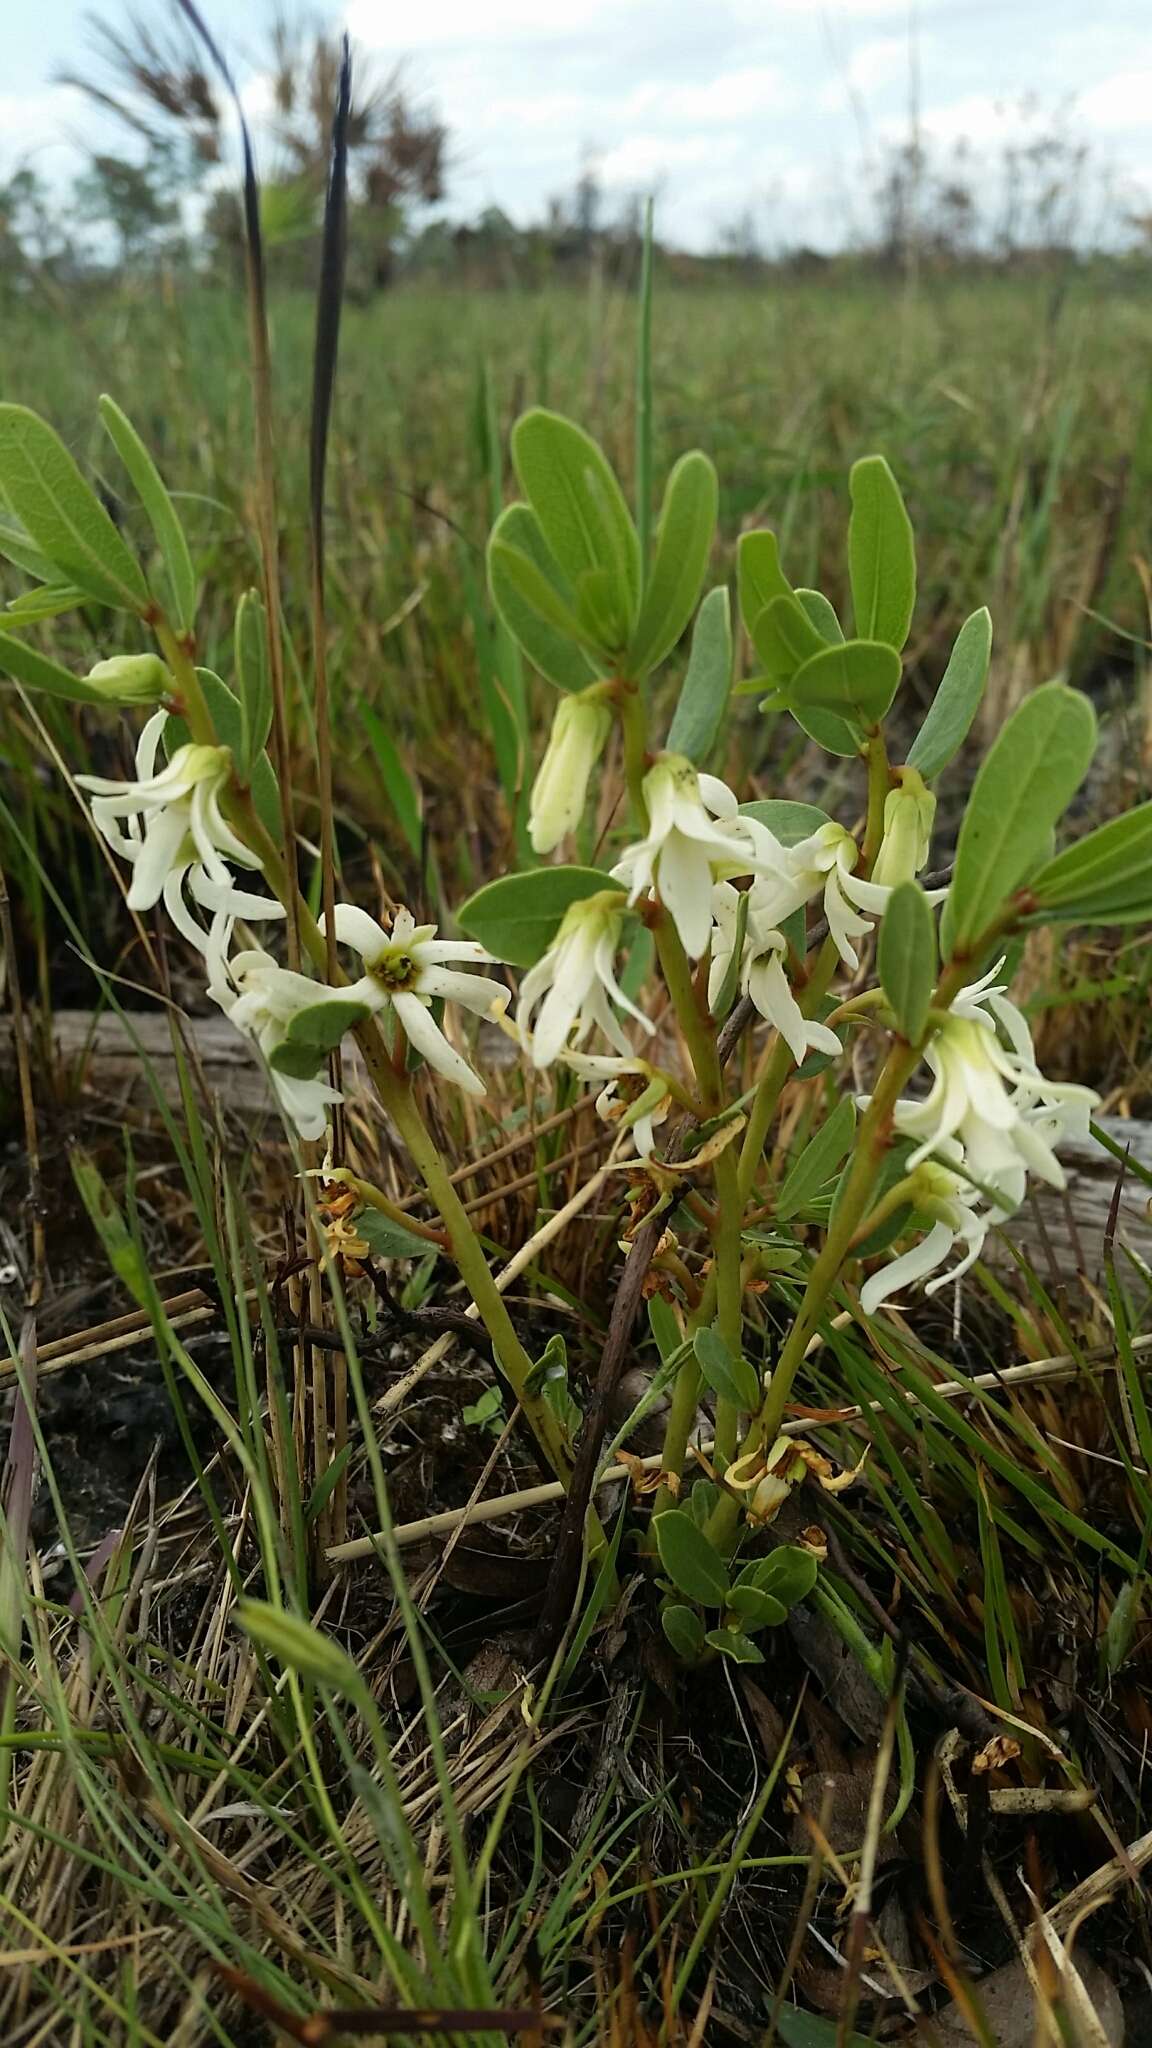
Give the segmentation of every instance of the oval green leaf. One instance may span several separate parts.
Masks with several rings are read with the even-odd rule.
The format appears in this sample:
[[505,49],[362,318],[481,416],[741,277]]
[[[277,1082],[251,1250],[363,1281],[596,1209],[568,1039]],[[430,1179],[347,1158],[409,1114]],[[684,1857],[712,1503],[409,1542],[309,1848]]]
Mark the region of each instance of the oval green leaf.
[[6,616],[16,625],[30,624],[75,609],[86,602],[85,593],[73,585],[47,584],[21,594],[5,606]]
[[844,1096],[816,1134],[804,1147],[790,1169],[776,1198],[775,1215],[782,1220],[796,1214],[827,1184],[848,1152],[855,1129],[856,1117],[855,1105],[851,1097]]
[[755,622],[776,597],[793,595],[791,587],[780,566],[777,535],[769,530],[756,530],[741,534],[737,546],[737,577],[738,597],[741,619],[751,638]]
[[1132,923],[1152,915],[1152,803],[1147,803],[1126,814],[1109,821],[1066,849],[1032,878],[1031,892],[1038,902],[1042,919],[1065,922]]
[[112,607],[145,614],[150,600],[142,571],[62,441],[50,426],[25,406],[0,403],[0,488],[34,545],[66,580]]
[[237,771],[243,781],[267,745],[273,717],[273,700],[269,669],[265,609],[259,594],[253,589],[241,595],[236,611],[234,634],[234,657],[241,715],[239,744],[235,755]]
[[1006,722],[978,771],[960,831],[952,881],[944,917],[944,943],[949,952],[965,948],[990,926],[1016,888],[1031,875],[1048,852],[1052,833],[1088,770],[1096,745],[1096,718],[1088,698],[1055,681],[1033,692]]
[[706,1637],[707,1644],[734,1662],[741,1664],[760,1664],[764,1662],[763,1654],[747,1636],[738,1631],[726,1628],[718,1628],[709,1631]]
[[753,644],[767,674],[777,681],[789,682],[806,662],[826,649],[829,644],[796,596],[789,593],[774,597],[756,619],[751,629]]
[[733,645],[729,593],[721,585],[710,592],[701,605],[695,623],[689,660],[667,743],[669,751],[683,755],[698,765],[705,762],[715,746],[728,704],[732,675]]
[[812,709],[833,712],[856,727],[875,726],[883,719],[896,693],[902,672],[899,654],[886,643],[856,639],[837,645],[824,645],[793,674],[787,693],[789,707],[797,717]]
[[771,1593],[761,1591],[755,1584],[737,1584],[728,1595],[728,1613],[738,1621],[743,1629],[750,1630],[781,1626],[787,1619],[787,1607]]
[[780,1545],[768,1557],[757,1560],[740,1575],[739,1586],[751,1581],[761,1592],[772,1595],[784,1608],[791,1608],[810,1594],[818,1575],[818,1563],[811,1553],[792,1545]]
[[762,1392],[759,1377],[751,1363],[741,1355],[734,1354],[716,1326],[704,1326],[695,1332],[693,1343],[694,1353],[705,1380],[714,1393],[742,1412],[752,1414],[759,1408]]
[[707,568],[715,530],[718,506],[718,482],[713,464],[701,451],[692,451],[678,461],[668,478],[658,529],[655,554],[637,625],[626,654],[627,672],[635,682],[643,680],[675,648],[693,613]]
[[62,666],[15,637],[0,631],[0,670],[26,687],[71,701],[107,704],[108,698],[94,685],[73,675]]
[[665,1635],[676,1655],[688,1662],[696,1661],[705,1645],[705,1634],[702,1620],[693,1608],[677,1603],[663,1606],[661,1613],[661,1623]]
[[292,1017],[280,1042],[268,1055],[269,1065],[276,1071],[300,1080],[309,1080],[317,1074],[348,1031],[372,1014],[367,1005],[342,996],[326,997],[318,993],[317,1001]]
[[769,829],[785,848],[791,848],[832,822],[826,813],[814,805],[797,801],[778,799],[774,800],[755,800],[739,805],[739,814],[751,816]]
[[662,1567],[675,1586],[691,1600],[706,1606],[723,1606],[729,1590],[729,1574],[724,1561],[689,1514],[683,1509],[671,1509],[654,1516],[652,1524]]
[[918,1044],[924,1032],[937,975],[938,955],[935,920],[925,893],[913,879],[898,885],[890,898],[880,926],[877,961],[880,982],[895,1017],[899,1031],[910,1044]]
[[638,535],[620,487],[602,451],[584,430],[562,416],[538,407],[521,417],[511,435],[512,460],[520,486],[537,518],[549,549],[561,571],[575,585],[587,570],[606,570],[619,589],[619,613],[632,624],[637,615],[640,587],[640,555]]
[[970,730],[983,697],[990,662],[993,633],[991,615],[985,606],[968,617],[958,634],[939,687],[906,761],[928,782],[935,778],[960,750]]
[[860,640],[883,643],[899,653],[908,638],[915,602],[916,566],[913,531],[899,487],[884,457],[876,455],[856,461],[849,476],[852,505],[848,538],[849,564],[856,632]]
[[111,397],[105,394],[98,402],[99,415],[137,491],[162,555],[170,594],[169,620],[181,634],[190,631],[193,622],[196,592],[196,576],[187,540],[171,499],[152,456],[129,419]]
[[608,874],[598,870],[572,866],[551,866],[503,877],[483,888],[466,901],[457,915],[462,930],[479,941],[498,958],[522,969],[533,965],[550,946],[570,905],[602,891],[619,888]]
[[[506,547],[529,560],[569,616],[575,601],[550,555],[538,522],[528,505],[514,504],[504,511],[494,526],[488,549],[488,575],[492,598],[502,623],[532,665],[553,685],[567,691],[581,691],[595,678],[596,670],[567,626],[559,628],[522,596],[523,573],[518,564],[509,565],[501,551]],[[539,588],[533,585],[536,602],[542,601]]]

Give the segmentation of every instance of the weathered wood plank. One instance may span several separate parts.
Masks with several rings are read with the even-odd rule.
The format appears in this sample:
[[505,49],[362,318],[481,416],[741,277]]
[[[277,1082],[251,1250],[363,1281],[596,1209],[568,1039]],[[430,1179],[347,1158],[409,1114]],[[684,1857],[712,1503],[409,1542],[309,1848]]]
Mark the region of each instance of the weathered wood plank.
[[[1012,1242],[1025,1251],[1047,1283],[1083,1271],[1096,1278],[1103,1266],[1109,1215],[1119,1169],[1108,1153],[1095,1143],[1064,1149],[1069,1183],[1065,1193],[1039,1188],[1006,1228]],[[144,1107],[151,1093],[140,1052],[145,1054],[169,1102],[179,1102],[179,1082],[167,1015],[161,1011],[135,1013],[131,1033],[120,1016],[64,1009],[53,1016],[52,1035],[57,1057],[65,1066],[83,1066],[85,1088],[103,1104]],[[272,1112],[271,1094],[263,1072],[246,1044],[221,1015],[186,1020],[185,1028],[210,1094],[223,1108],[245,1117]],[[1152,1266],[1152,1192],[1131,1173],[1125,1179],[1117,1222],[1116,1240]],[[1152,1171],[1152,1122],[1104,1118],[1101,1125],[1118,1144],[1129,1146],[1133,1160]],[[506,1064],[511,1047],[503,1036],[495,1032],[484,1050],[494,1064]],[[988,1256],[1004,1260],[1008,1253],[989,1239]],[[3,1040],[4,1064],[10,1064],[10,1038]],[[355,1074],[356,1055],[350,1048],[349,1072]]]

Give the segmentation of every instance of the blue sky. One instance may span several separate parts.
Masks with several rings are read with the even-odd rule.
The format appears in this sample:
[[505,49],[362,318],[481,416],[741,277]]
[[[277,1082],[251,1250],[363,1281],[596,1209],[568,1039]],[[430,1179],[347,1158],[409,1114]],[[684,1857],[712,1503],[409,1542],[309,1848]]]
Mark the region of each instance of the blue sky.
[[[1057,118],[1069,138],[1086,141],[1115,177],[1122,204],[1152,206],[1152,0],[930,0],[669,0],[426,0],[407,8],[392,0],[346,0],[322,11],[347,25],[384,65],[403,60],[410,87],[436,107],[452,133],[454,159],[448,210],[465,218],[494,203],[522,222],[539,215],[549,195],[571,188],[584,157],[593,156],[611,201],[657,186],[663,233],[686,246],[703,246],[750,208],[763,240],[833,246],[868,215],[865,171],[891,139],[907,134],[911,57],[915,57],[923,132],[943,149],[966,137],[976,180],[991,184],[999,151]],[[5,66],[0,82],[0,176],[29,160],[60,180],[109,135],[79,96],[51,82],[55,71],[88,62],[84,18],[89,0],[13,1],[5,20]],[[260,6],[207,0],[204,10],[237,61],[253,111],[260,110]],[[161,0],[142,0],[145,11],[161,13]]]

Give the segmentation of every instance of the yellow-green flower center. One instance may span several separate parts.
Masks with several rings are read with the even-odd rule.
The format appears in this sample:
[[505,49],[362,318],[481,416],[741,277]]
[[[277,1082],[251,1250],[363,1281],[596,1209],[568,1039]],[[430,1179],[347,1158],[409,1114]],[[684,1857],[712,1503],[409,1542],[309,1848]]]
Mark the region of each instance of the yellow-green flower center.
[[369,971],[373,979],[389,993],[402,992],[411,986],[417,973],[417,964],[411,956],[400,948],[385,951],[371,964]]

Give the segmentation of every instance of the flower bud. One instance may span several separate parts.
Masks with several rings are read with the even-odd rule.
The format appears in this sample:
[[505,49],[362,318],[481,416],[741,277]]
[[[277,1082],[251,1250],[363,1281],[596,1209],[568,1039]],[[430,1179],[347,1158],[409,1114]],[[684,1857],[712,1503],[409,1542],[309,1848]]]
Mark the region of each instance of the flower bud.
[[611,709],[594,684],[588,691],[563,697],[555,715],[550,738],[532,790],[529,825],[532,846],[539,855],[552,851],[577,824],[584,809],[590,775],[606,741],[611,723]]
[[885,803],[883,840],[870,878],[878,886],[895,887],[914,878],[927,862],[937,799],[914,768],[902,767],[896,771],[900,784],[890,792]]
[[158,655],[151,654],[117,656],[100,661],[90,670],[87,680],[99,686],[110,702],[125,705],[152,705],[160,703],[171,692],[172,680],[169,671]]

